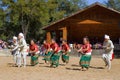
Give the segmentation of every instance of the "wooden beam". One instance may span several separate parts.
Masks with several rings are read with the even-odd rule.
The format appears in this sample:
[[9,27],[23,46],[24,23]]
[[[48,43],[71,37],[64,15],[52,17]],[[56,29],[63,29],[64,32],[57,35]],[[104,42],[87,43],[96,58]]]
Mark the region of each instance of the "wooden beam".
[[46,37],[47,42],[50,43],[51,41],[51,33],[49,32],[47,32]]
[[59,30],[63,30],[65,28],[63,27],[64,28],[59,28]]
[[63,39],[66,40],[67,40],[67,30],[66,26],[63,30]]

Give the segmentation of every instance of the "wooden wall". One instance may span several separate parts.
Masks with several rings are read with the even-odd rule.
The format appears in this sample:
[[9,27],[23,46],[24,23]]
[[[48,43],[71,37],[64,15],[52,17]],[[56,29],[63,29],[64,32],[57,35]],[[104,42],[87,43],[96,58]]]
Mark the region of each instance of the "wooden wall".
[[110,36],[113,41],[117,41],[115,40],[118,39],[120,36],[120,28],[118,26],[114,25],[99,25],[95,24],[97,25],[91,24],[87,25],[83,24],[79,25],[75,25],[77,26],[73,25],[72,27],[72,25],[68,27],[68,39],[71,43],[71,41],[77,42],[81,42],[83,37],[88,36],[91,40],[97,38],[99,39],[97,40],[101,42],[103,39],[105,34],[111,35]]
[[[82,38],[86,36],[87,36],[91,39],[94,39],[96,36],[98,39],[98,41],[102,42],[104,38],[105,33],[106,34],[110,35],[111,39],[114,41],[116,41],[119,37],[120,39],[120,14],[105,8],[98,6],[93,6],[95,7],[86,10],[80,13],[66,19],[55,24],[48,28],[49,31],[53,31],[60,30],[62,28],[63,28],[65,29],[62,29],[63,33],[63,38],[68,40],[70,42],[82,42]],[[66,29],[64,27],[68,27]],[[56,35],[56,36],[60,36],[58,35],[60,34]]]

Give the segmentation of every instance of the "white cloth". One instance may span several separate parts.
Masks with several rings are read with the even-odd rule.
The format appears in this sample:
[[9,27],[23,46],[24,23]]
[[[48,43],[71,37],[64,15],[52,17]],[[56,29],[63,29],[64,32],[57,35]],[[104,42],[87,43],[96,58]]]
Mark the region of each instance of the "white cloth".
[[103,37],[106,39],[110,39],[110,36],[106,35]]
[[17,63],[17,55],[19,51],[18,50],[18,45],[17,41],[13,43],[13,48],[12,46],[13,50],[12,48],[13,58],[16,65]]
[[24,38],[21,38],[18,42],[21,53],[23,51],[27,51],[28,47],[27,48],[27,44]]
[[13,43],[13,47],[12,51],[14,51],[18,49],[18,42],[17,41]]
[[[26,58],[28,54],[27,50],[28,50],[27,44],[24,38],[21,38],[18,42],[20,51],[21,57],[23,60],[23,65],[26,66]],[[19,60],[19,62],[20,62],[20,61]]]
[[102,56],[103,58],[103,59],[108,67],[109,71],[111,68],[111,61],[114,48],[114,46],[111,40],[107,40],[109,41],[104,41],[103,46],[105,49],[105,50]]
[[26,64],[27,60],[27,58],[26,60],[28,53],[29,52],[21,52],[22,57],[23,61],[23,65],[26,66],[27,62]]
[[84,55],[91,55],[91,52],[87,53]]
[[24,37],[24,34],[23,33],[19,33],[19,37],[20,36]]
[[114,46],[112,41],[110,40],[106,41],[104,41],[103,46],[105,49],[104,53],[107,54],[112,54],[114,50]]
[[21,65],[21,54],[18,50],[16,53],[16,58],[15,56],[16,62],[16,64],[19,68]]
[[69,44],[70,48],[73,48],[73,44]]
[[105,60],[105,63],[109,70],[111,69],[111,60],[112,54],[103,54],[103,57],[102,55],[104,62]]
[[34,54],[39,54],[41,52],[39,51],[38,51]]
[[17,37],[15,36],[13,36],[13,39],[17,40]]

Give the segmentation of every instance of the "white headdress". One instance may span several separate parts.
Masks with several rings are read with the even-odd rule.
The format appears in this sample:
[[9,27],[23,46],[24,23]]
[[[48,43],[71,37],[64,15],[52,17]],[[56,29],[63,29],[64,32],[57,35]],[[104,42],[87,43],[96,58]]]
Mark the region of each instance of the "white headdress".
[[12,37],[14,38],[12,39],[17,40],[17,37],[15,36]]
[[19,33],[19,36],[22,36],[24,39],[24,34],[23,33]]
[[110,39],[110,36],[106,35],[103,37],[106,39]]

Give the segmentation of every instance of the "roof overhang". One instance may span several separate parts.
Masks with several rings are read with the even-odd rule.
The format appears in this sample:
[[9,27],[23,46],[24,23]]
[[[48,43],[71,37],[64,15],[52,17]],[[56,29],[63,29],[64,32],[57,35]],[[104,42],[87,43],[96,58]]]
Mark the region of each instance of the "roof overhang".
[[[78,12],[75,13],[70,16],[64,18],[52,23],[49,25],[44,27],[43,30],[46,30],[52,26],[53,26],[61,22],[65,21],[65,20],[75,16],[76,15],[77,15],[85,11],[98,6],[99,7],[106,9],[115,13],[119,15],[120,15],[120,12],[111,8],[109,8],[106,6],[97,2],[83,9],[78,11]],[[100,22],[96,22],[92,21],[97,24],[102,24]],[[82,22],[81,23],[89,22],[87,21],[89,20],[87,20]],[[90,23],[88,23],[88,24],[89,24]]]

